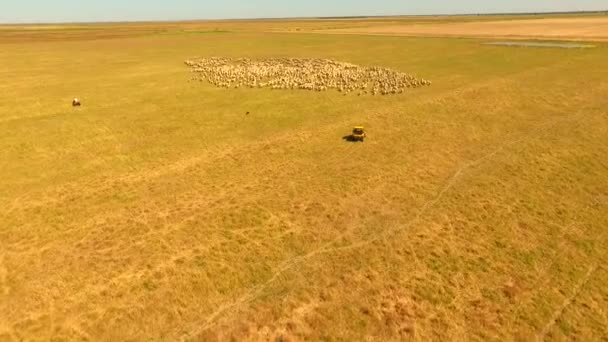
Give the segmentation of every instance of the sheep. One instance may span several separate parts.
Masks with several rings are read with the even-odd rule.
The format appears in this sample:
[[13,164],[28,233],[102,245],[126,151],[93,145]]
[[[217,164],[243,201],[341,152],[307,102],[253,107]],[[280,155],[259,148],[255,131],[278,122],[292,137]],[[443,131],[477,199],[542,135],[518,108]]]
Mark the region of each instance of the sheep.
[[334,89],[345,94],[356,92],[360,96],[364,94],[378,95],[401,94],[405,89],[431,85],[430,81],[415,78],[410,75],[379,67],[361,67],[353,64],[323,59],[317,59],[275,58],[256,60],[245,58],[238,59],[220,58],[216,57],[197,61],[185,61],[192,71],[213,85],[226,88],[235,88],[246,87],[253,88],[296,89],[312,91],[325,91]]

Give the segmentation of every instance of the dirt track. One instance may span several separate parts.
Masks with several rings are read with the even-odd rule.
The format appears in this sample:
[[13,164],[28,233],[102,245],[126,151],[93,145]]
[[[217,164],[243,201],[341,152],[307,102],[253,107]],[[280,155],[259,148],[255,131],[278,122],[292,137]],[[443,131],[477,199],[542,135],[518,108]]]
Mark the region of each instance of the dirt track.
[[375,27],[327,30],[322,32],[331,33],[339,33],[385,35],[426,36],[446,36],[479,37],[522,38],[573,40],[608,41],[608,17],[593,17],[591,18],[567,18],[495,21],[485,22],[452,23],[440,24],[423,24],[380,26]]

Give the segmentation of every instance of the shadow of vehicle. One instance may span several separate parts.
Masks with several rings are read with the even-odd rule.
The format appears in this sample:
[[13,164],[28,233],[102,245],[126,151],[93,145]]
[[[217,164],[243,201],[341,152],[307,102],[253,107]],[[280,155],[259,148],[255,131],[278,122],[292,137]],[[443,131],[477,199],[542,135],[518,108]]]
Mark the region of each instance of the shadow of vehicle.
[[348,142],[363,142],[363,140],[359,139],[357,139],[353,134],[342,137],[342,139]]

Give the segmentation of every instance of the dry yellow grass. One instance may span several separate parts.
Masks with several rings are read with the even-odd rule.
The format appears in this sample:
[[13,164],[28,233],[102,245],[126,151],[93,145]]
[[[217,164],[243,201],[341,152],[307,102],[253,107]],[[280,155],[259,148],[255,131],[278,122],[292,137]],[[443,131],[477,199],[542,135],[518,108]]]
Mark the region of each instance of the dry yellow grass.
[[[608,336],[607,244],[608,208],[608,49],[600,44],[592,50],[531,49],[485,46],[474,40],[233,32],[157,32],[149,24],[132,27],[137,36],[125,36],[129,30],[104,26],[76,36],[71,31],[30,35],[29,41],[15,42],[15,33],[0,35],[2,78],[0,93],[0,340],[277,340],[483,340],[536,339],[600,340]],[[327,58],[364,65],[378,65],[431,78],[434,85],[391,97],[340,96],[337,92],[274,91],[266,89],[222,89],[192,81],[184,59],[209,56]],[[356,124],[366,125],[370,138],[363,144],[345,143],[341,138]],[[72,109],[71,98],[80,97],[84,107]]]
[[326,33],[345,33],[390,35],[425,36],[499,38],[539,39],[608,41],[608,17],[588,17],[586,18],[554,18],[494,21],[410,24],[406,22],[398,25],[365,27],[361,28],[352,28],[325,30]]

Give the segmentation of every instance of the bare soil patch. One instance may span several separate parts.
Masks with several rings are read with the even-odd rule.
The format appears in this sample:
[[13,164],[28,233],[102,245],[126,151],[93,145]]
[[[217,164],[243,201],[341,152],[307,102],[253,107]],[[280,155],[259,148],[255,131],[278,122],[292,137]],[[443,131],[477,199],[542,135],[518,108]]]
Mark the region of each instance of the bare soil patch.
[[323,31],[329,33],[344,33],[415,36],[440,36],[487,37],[532,38],[575,40],[585,40],[604,41],[608,40],[608,18],[599,17],[591,18],[555,18],[549,19],[515,20],[435,24],[423,24],[380,26],[374,27],[330,30]]

